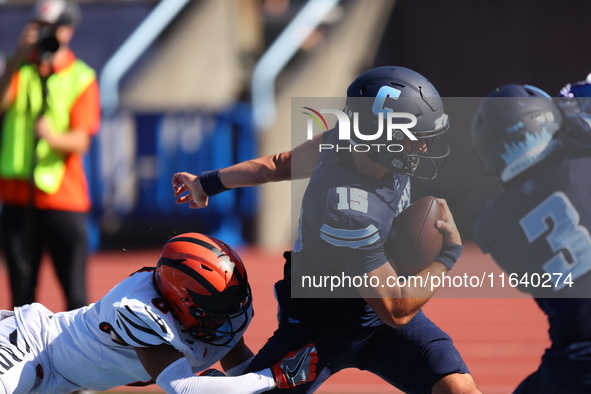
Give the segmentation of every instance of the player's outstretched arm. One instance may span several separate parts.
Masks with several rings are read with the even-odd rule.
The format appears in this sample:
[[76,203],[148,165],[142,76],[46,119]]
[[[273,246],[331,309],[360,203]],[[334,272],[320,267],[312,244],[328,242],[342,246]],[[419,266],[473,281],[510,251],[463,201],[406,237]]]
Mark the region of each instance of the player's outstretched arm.
[[[316,350],[313,344],[309,344],[299,350],[290,352],[281,360],[274,365],[271,369],[276,384],[275,388],[286,389],[291,388],[295,388],[297,385],[307,383],[314,380],[316,376],[316,365],[318,361]],[[226,376],[221,372],[214,369],[210,369],[200,373],[200,376]],[[240,368],[243,370],[248,366],[243,363],[231,369],[235,371]],[[222,367],[224,367],[224,361],[222,358]],[[229,371],[227,371],[228,376],[232,376]],[[251,359],[247,360],[248,364]]]
[[208,373],[198,376],[193,375],[190,365],[180,352],[168,345],[161,345],[149,348],[135,348],[137,355],[148,373],[167,394],[196,393],[206,393],[213,392],[221,394],[252,394],[264,392],[277,388],[292,388],[299,384],[306,383],[315,379],[315,372],[318,359],[315,347],[311,344],[295,352],[290,353],[274,366],[261,371],[238,376],[225,376],[221,373],[217,374]]
[[265,183],[307,178],[312,174],[319,152],[319,145],[322,140],[322,135],[317,135],[314,139],[307,141],[290,151],[265,156],[243,162],[221,169],[203,173],[199,176],[186,172],[175,173],[172,178],[172,187],[177,204],[189,203],[189,208],[197,209],[206,207],[209,201],[209,197],[229,189],[260,185]]
[[[433,286],[429,278],[435,276],[441,276],[460,257],[449,251],[449,245],[457,245],[456,250],[461,248],[462,240],[446,201],[442,199],[437,199],[440,205],[443,219],[437,222],[437,227],[443,234],[443,247],[439,257],[428,267],[414,275],[415,279],[407,279],[404,286],[383,286],[359,288],[360,293],[368,303],[376,312],[383,322],[398,329],[409,322],[412,318],[437,291],[438,286]],[[380,278],[379,283],[385,284],[390,283],[397,283],[398,274],[394,268],[395,262],[389,264],[385,264],[367,274],[373,276]]]

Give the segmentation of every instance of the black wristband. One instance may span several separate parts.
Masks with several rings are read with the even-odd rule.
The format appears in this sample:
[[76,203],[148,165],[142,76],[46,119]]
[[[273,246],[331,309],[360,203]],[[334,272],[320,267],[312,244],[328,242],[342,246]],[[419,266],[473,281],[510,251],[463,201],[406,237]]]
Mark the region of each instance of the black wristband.
[[464,248],[462,245],[456,244],[443,244],[442,248],[439,254],[435,260],[440,262],[448,268],[448,270],[451,270],[459,258]]
[[202,187],[204,191],[207,196],[213,196],[221,193],[230,189],[225,187],[222,183],[220,179],[220,169],[208,171],[203,172],[199,175],[199,179]]

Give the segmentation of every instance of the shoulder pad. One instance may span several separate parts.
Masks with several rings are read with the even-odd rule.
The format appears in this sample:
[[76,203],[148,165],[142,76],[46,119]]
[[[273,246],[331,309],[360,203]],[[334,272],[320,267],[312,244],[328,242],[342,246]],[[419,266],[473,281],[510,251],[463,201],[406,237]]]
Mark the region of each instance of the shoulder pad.
[[149,306],[137,300],[124,299],[120,302],[113,304],[116,315],[115,323],[112,328],[123,342],[129,346],[138,347],[150,347],[170,342],[174,338],[174,334],[163,318]]

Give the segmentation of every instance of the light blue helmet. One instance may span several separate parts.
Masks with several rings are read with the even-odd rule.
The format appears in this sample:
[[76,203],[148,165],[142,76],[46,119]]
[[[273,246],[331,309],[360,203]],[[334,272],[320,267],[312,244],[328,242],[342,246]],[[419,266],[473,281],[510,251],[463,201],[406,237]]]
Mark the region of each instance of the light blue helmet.
[[562,126],[563,118],[561,112],[550,96],[545,92],[538,88],[528,85],[509,84],[497,89],[484,98],[473,118],[472,127],[472,136],[473,146],[479,159],[488,170],[499,178],[501,182],[506,183],[545,158],[552,152],[554,144],[552,142],[553,136]]

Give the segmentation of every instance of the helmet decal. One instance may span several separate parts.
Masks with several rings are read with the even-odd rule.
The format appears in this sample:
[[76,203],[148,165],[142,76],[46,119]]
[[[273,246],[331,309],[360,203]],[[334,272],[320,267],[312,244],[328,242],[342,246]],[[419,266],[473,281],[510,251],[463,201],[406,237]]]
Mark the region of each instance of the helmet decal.
[[562,126],[562,114],[553,100],[546,92],[530,85],[522,85],[510,84],[497,89],[482,100],[472,122],[472,140],[477,155],[483,165],[503,182],[507,182],[547,157],[556,147],[553,136]]
[[385,112],[394,112],[392,108],[385,106],[386,98],[390,98],[396,100],[400,96],[401,92],[400,90],[393,88],[389,86],[382,86],[376,95],[373,106],[372,107],[372,111],[375,115],[385,117]]
[[523,171],[547,156],[553,149],[548,149],[550,143],[553,135],[544,129],[537,135],[527,134],[525,141],[519,142],[513,142],[504,144],[505,152],[500,152],[500,155],[507,165],[502,172],[500,177],[503,182],[506,182]]

